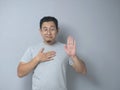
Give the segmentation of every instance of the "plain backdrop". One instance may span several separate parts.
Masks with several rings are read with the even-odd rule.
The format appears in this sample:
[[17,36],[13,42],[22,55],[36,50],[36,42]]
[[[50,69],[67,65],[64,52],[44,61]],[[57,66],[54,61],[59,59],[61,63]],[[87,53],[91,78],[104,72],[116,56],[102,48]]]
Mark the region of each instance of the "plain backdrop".
[[31,74],[23,78],[17,78],[17,67],[20,60],[22,56],[28,47],[43,42],[39,32],[39,23],[40,19],[44,16],[53,16],[57,18],[59,22],[59,26],[60,30],[58,40],[66,44],[66,39],[69,34],[74,37],[77,43],[77,53],[79,57],[83,59],[87,66],[88,72],[86,76],[76,73],[71,66],[68,66],[67,77],[68,86],[68,90],[120,90],[120,0],[0,0],[0,90],[31,90]]

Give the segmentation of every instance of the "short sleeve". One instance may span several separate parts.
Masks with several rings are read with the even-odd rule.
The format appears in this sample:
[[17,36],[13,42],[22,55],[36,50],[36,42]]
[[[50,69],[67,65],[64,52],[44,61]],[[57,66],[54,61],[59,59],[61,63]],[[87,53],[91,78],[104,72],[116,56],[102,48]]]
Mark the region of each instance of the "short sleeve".
[[21,62],[29,62],[32,58],[32,51],[30,47],[29,47],[24,54],[21,59]]
[[73,61],[69,56],[69,65],[73,65],[74,62]]

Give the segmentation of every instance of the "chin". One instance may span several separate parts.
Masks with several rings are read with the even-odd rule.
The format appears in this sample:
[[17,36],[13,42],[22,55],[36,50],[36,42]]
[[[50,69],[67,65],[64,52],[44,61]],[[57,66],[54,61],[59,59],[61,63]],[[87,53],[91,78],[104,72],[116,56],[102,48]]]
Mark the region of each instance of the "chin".
[[54,42],[53,40],[46,40],[46,43],[51,44],[55,43]]
[[52,40],[46,40],[46,42],[52,42]]

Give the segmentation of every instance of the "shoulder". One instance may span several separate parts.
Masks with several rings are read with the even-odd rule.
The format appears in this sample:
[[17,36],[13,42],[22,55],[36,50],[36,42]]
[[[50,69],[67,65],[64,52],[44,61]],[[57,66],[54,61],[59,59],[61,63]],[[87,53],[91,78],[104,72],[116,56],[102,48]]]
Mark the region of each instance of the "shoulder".
[[43,45],[43,43],[39,43],[39,44],[29,46],[28,49],[32,51],[33,50],[41,48]]

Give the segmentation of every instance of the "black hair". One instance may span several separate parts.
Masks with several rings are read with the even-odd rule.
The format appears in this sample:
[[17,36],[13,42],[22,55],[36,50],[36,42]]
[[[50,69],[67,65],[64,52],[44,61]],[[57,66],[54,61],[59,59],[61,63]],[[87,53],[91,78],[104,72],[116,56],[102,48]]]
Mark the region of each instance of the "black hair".
[[55,24],[57,31],[58,29],[58,20],[54,17],[50,16],[47,16],[43,17],[40,21],[40,30],[42,28],[42,24],[45,22],[53,21]]

